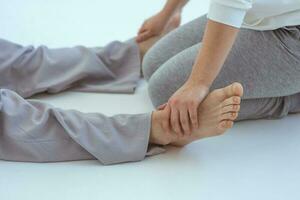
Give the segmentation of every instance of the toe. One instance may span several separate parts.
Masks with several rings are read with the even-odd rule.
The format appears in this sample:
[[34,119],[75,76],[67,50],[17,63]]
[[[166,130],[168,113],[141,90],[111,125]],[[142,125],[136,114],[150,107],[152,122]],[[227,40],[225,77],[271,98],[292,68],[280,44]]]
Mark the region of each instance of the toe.
[[221,133],[223,133],[228,129],[232,128],[234,123],[233,121],[227,120],[223,120],[225,121],[221,121],[219,124],[219,128]]
[[238,113],[236,112],[227,112],[229,113],[222,114],[221,117],[221,121],[225,120],[229,120],[233,121],[238,117]]
[[233,97],[228,98],[223,101],[222,106],[225,107],[231,105],[239,105],[241,102],[241,97],[237,96],[233,96]]
[[225,122],[226,128],[232,128],[234,123],[233,121],[227,121]]
[[232,92],[234,96],[237,96],[242,97],[243,95],[243,87],[240,83],[236,82],[232,84]]
[[223,88],[225,95],[228,98],[234,96],[239,96],[240,98],[243,94],[243,88],[241,84],[237,82],[236,82],[232,84],[227,86],[228,87]]
[[230,112],[238,112],[240,109],[240,105],[232,104],[228,105],[227,105],[223,107],[222,108],[222,114]]

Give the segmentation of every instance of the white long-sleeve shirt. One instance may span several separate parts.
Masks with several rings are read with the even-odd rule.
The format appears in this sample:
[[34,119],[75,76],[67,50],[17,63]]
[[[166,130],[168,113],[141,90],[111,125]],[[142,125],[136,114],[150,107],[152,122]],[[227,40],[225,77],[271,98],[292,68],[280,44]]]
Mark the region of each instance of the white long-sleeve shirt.
[[300,25],[300,0],[211,0],[209,11],[207,17],[212,20],[235,27],[240,28],[240,27],[245,28],[257,30],[273,30],[285,26]]

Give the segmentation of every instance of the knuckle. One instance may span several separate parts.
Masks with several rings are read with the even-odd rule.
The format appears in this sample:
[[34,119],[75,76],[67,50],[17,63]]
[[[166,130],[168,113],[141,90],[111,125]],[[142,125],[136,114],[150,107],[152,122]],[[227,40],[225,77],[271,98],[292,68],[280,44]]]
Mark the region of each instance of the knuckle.
[[172,105],[178,105],[179,101],[180,100],[174,99],[172,99],[171,102]]
[[190,101],[186,104],[191,108],[195,107],[194,106],[194,102],[193,101]]
[[180,99],[172,99],[171,102],[173,105],[177,106],[181,104],[181,103]]

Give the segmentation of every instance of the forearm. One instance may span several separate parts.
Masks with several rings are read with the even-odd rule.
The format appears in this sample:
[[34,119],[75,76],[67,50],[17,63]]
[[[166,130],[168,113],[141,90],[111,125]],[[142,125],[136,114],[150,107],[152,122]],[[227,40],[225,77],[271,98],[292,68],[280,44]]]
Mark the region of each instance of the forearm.
[[167,1],[162,11],[167,15],[171,16],[172,15],[177,12],[182,10],[182,8],[186,5],[189,0],[167,0]]
[[212,83],[215,79],[218,74],[228,55],[236,38],[237,32],[238,34],[239,29],[220,23],[210,20],[208,20],[206,27],[205,33],[203,39],[201,48],[197,57],[190,76],[189,80],[197,84],[206,86],[210,87]]

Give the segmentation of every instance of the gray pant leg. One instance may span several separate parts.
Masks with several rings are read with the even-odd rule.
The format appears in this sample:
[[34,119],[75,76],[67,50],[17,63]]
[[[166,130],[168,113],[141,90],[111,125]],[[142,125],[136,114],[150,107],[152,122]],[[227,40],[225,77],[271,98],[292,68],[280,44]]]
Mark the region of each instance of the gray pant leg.
[[257,99],[246,99],[242,100],[241,105],[241,109],[239,113],[239,115],[236,121],[248,120],[261,119],[279,119],[284,117],[290,113],[292,113],[293,109],[292,101],[294,101],[298,99],[300,100],[297,96],[293,95],[285,97],[283,97],[263,98]]
[[186,49],[202,41],[206,24],[207,22],[207,18],[205,14],[204,16],[200,17],[172,31],[166,35],[153,45],[146,54],[143,59],[142,68],[145,79],[149,80],[153,73],[162,65],[168,60],[185,49]]
[[[244,99],[286,96],[300,92],[300,64],[300,26],[292,26],[270,31],[257,31],[245,29],[241,29],[233,46],[231,51],[224,64],[221,71],[212,86],[212,89],[223,87],[235,81],[242,83],[245,89]],[[172,82],[166,85],[175,88],[174,83],[177,89],[182,84],[181,80],[186,78],[190,74],[190,69],[194,62],[199,50],[199,45],[202,39],[203,33],[205,27],[206,19],[202,17],[180,27],[163,38],[146,54],[143,65],[143,71],[150,77],[154,76],[157,71],[161,74],[166,73],[160,77],[163,79],[168,76],[175,80],[179,80],[177,84]],[[169,68],[160,72],[159,68]],[[174,73],[168,74],[171,70],[178,73]]]
[[77,46],[72,48],[66,48],[50,49],[45,46],[41,46],[37,48],[30,46],[25,47],[5,40],[0,40],[0,87],[10,89],[15,91],[23,97],[28,97],[41,92],[55,93],[70,88],[74,90],[94,92],[108,92],[133,93],[140,76],[140,63],[139,50],[137,44],[132,40],[125,42],[113,42],[102,48],[89,48],[81,46]]
[[[273,31],[264,31],[264,32],[245,30],[241,30],[235,43],[221,71],[212,85],[211,90],[224,87],[234,82],[240,82],[244,87],[244,92],[243,100],[254,99],[248,106],[242,105],[249,115],[245,115],[241,114],[241,119],[253,118],[285,116],[290,110],[277,111],[280,107],[278,101],[288,104],[288,100],[282,100],[292,95],[300,92],[300,69],[299,65],[300,61],[300,45],[299,41],[300,35],[300,28],[290,27],[288,29],[284,28]],[[194,61],[201,47],[201,42],[182,51],[167,61],[154,72],[149,80],[149,86],[148,91],[153,104],[156,107],[168,101],[171,95],[183,85],[190,75]],[[253,117],[251,107],[255,107],[255,102],[259,104],[266,104],[274,106],[274,111],[265,112],[261,113],[257,110]],[[287,104],[282,107],[289,108]],[[157,49],[158,53],[162,49]],[[273,99],[272,97],[279,97]]]
[[92,159],[96,158],[104,164],[109,164],[133,161],[138,161],[144,159],[147,150],[151,123],[151,114],[117,115],[110,117],[95,113],[89,113],[87,114],[72,110],[62,110],[36,100],[25,100],[13,91],[2,89],[0,91],[0,124],[1,128],[0,137],[0,159],[6,160],[17,161],[48,162],[74,160]]
[[[199,48],[202,46],[200,45],[196,45],[182,52],[176,56],[169,60],[154,73],[150,79],[148,88],[149,96],[154,106],[156,107],[168,101],[171,95],[185,83],[189,76],[194,62],[190,57],[196,56]],[[251,119],[270,118],[268,119],[276,118],[280,118],[287,115],[290,112],[297,111],[297,108],[300,112],[300,98],[299,94],[297,95],[292,95],[284,97],[258,98],[249,98],[249,96],[244,96],[241,105],[241,109],[238,121],[242,120]],[[230,83],[234,82],[236,77],[233,77],[228,74],[225,75],[224,71],[217,78],[218,82],[214,82],[212,86],[211,90],[218,88],[223,87]],[[241,81],[247,91],[247,84]],[[225,69],[228,66],[224,66]],[[256,92],[251,90],[250,92]]]

